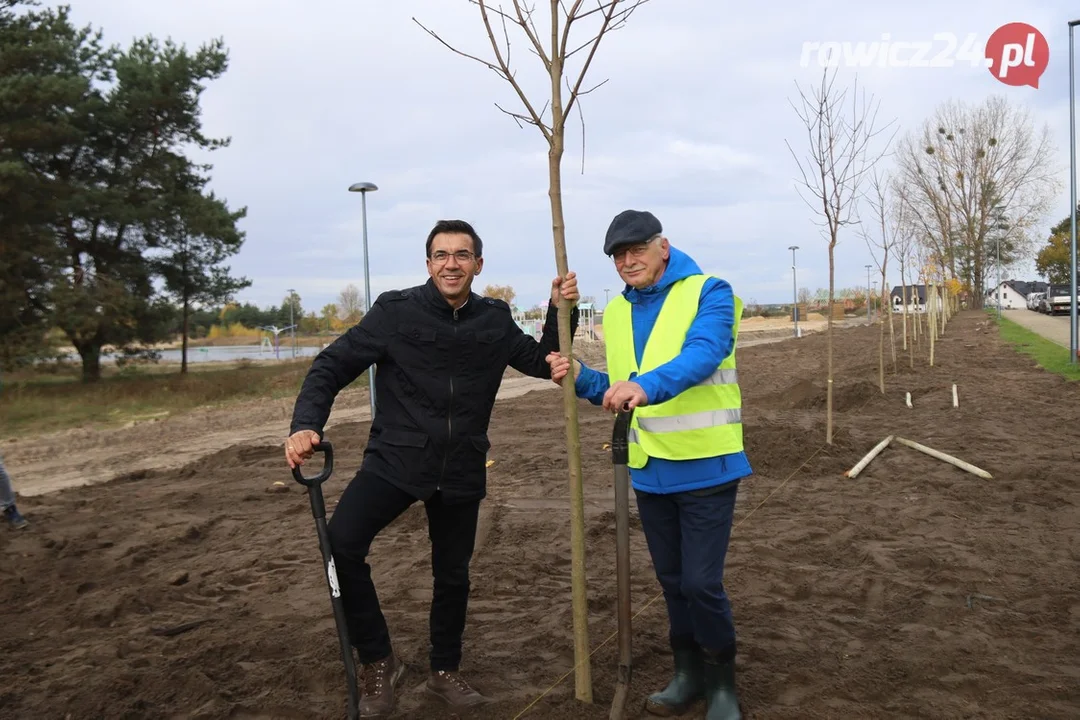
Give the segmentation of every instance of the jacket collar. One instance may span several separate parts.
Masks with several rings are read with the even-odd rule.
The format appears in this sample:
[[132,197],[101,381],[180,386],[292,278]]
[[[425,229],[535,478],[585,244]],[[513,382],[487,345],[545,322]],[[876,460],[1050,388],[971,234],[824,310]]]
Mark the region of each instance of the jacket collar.
[[[433,280],[429,277],[428,281],[421,287],[421,294],[426,302],[439,314],[448,317],[452,317],[455,311],[443,296],[436,286]],[[481,298],[471,291],[466,301],[457,311],[459,317],[466,313],[472,312]]]

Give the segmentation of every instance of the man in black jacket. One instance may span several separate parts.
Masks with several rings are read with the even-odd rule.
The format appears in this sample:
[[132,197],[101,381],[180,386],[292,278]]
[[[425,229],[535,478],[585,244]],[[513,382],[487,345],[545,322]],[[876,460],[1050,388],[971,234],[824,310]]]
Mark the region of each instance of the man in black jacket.
[[541,341],[522,333],[505,302],[472,294],[470,286],[483,267],[482,242],[468,222],[438,221],[426,240],[428,282],[422,286],[382,294],[361,321],[315,357],[296,402],[285,456],[291,468],[312,457],[337,394],[375,363],[377,408],[360,470],[345,489],[328,526],[351,639],[363,666],[362,718],[390,715],[404,665],[394,652],[366,559],[373,538],[417,500],[425,502],[432,548],[434,587],[431,614],[428,691],[459,708],[487,701],[458,674],[469,590],[469,565],[473,551],[480,503],[486,493],[487,430],[496,395],[507,365],[533,377],[550,379],[546,354],[558,349],[557,312],[562,297],[574,304],[570,323],[576,328],[578,291],[574,273],[555,279]]

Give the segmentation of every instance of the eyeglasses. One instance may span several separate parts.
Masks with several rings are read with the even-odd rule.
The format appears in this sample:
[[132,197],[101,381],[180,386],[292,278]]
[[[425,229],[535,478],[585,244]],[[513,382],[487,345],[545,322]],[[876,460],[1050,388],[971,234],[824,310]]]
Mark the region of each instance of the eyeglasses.
[[460,250],[453,253],[449,253],[441,250],[433,253],[429,256],[431,261],[437,264],[442,264],[446,263],[452,254],[459,263],[470,263],[475,257],[473,252],[466,250]]
[[635,258],[643,256],[647,250],[650,244],[660,236],[654,236],[645,242],[625,248],[618,249],[612,254],[612,258],[615,263],[620,263],[625,261],[627,255]]

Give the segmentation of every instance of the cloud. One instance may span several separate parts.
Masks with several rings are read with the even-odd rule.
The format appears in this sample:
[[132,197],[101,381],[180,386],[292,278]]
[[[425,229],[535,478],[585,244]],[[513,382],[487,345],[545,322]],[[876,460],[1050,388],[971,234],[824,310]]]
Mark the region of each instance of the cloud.
[[[414,22],[413,16],[466,52],[488,57],[491,51],[474,6],[463,1],[419,0],[409,3],[343,3],[333,0],[287,3],[196,0],[84,0],[72,9],[77,20],[104,28],[107,40],[124,44],[147,33],[193,45],[221,36],[230,50],[230,70],[204,92],[204,123],[210,136],[231,136],[232,146],[212,154],[214,188],[234,206],[247,206],[245,247],[229,264],[255,282],[238,299],[262,304],[279,303],[287,287],[297,287],[307,307],[322,307],[349,281],[363,287],[362,213],[359,196],[346,192],[351,183],[367,179],[380,187],[366,198],[372,291],[414,284],[426,279],[422,244],[437,219],[462,218],[474,223],[485,242],[485,282],[513,285],[525,304],[543,300],[555,269],[547,179],[548,151],[536,127],[520,128],[494,105],[521,112],[515,93],[489,69],[448,51]],[[569,119],[562,171],[568,254],[586,295],[602,296],[621,287],[610,262],[601,251],[604,232],[613,215],[630,206],[655,211],[673,243],[692,254],[704,269],[725,275],[744,298],[781,302],[790,296],[790,244],[798,245],[799,285],[812,288],[828,284],[827,252],[813,213],[795,192],[796,166],[785,141],[803,153],[806,133],[791,108],[798,86],[817,81],[821,68],[800,66],[804,42],[926,39],[947,31],[962,39],[973,33],[978,51],[994,28],[1019,19],[1039,27],[1050,41],[1051,62],[1038,88],[1003,86],[983,67],[863,68],[857,81],[881,100],[881,116],[905,133],[950,98],[978,102],[996,92],[1031,110],[1038,123],[1049,123],[1067,169],[1068,115],[1066,19],[1060,3],[1044,0],[1018,5],[998,0],[945,3],[922,0],[894,6],[845,0],[818,3],[813,13],[781,12],[768,3],[737,7],[708,0],[666,0],[643,5],[625,27],[607,38],[597,54],[588,79],[604,85],[583,98]],[[837,251],[837,287],[863,287],[869,252],[854,232],[844,232]],[[519,36],[511,49],[519,78],[535,98],[548,88],[539,62]],[[1045,227],[1068,213],[1067,173],[1062,169],[1063,188]],[[855,70],[843,70],[840,81],[853,82]],[[576,72],[585,53],[570,63]]]

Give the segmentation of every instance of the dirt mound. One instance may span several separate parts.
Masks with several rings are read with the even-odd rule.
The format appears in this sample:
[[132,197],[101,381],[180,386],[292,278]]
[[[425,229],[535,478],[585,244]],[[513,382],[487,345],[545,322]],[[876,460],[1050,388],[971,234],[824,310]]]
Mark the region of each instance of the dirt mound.
[[[777,409],[813,410],[827,408],[827,382],[805,378],[796,382],[785,389],[764,399],[764,406]],[[833,411],[842,412],[860,408],[880,395],[879,388],[870,380],[857,380],[855,381],[834,381],[833,402]]]

